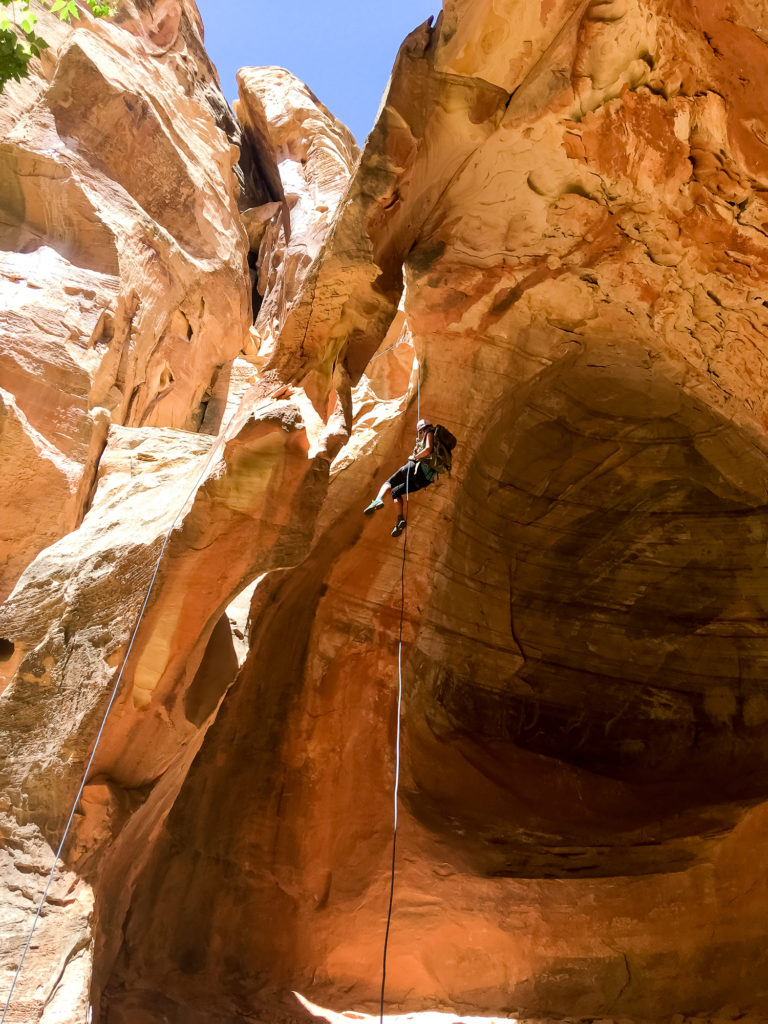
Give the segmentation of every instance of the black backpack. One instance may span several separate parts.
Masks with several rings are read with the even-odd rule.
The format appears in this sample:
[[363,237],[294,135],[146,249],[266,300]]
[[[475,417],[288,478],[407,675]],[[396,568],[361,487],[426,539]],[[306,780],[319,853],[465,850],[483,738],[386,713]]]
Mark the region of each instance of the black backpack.
[[434,429],[433,436],[433,453],[428,462],[436,473],[446,472],[450,474],[452,466],[452,453],[457,443],[456,437],[444,426],[437,424]]

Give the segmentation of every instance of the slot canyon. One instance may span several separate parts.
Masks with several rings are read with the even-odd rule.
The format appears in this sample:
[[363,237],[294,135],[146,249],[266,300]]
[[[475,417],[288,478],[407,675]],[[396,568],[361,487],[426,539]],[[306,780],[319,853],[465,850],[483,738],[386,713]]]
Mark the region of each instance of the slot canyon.
[[[330,1012],[378,1016],[391,864],[396,740],[400,736],[399,816],[386,991],[386,1014],[429,1012],[554,1024],[754,1024],[768,1020],[768,6],[764,0],[453,0],[403,40],[376,121],[363,145],[289,69],[242,68],[233,110],[224,98],[194,0],[121,0],[115,16],[69,26],[41,12],[49,50],[0,95],[0,896],[0,996],[6,1001],[53,864],[57,864],[6,1014],[9,1024],[304,1024],[312,1018],[293,993]],[[368,518],[362,510],[412,448],[419,413],[457,435],[452,471],[408,500],[408,528],[395,540],[393,505]],[[398,653],[401,634],[403,699],[397,722]]]

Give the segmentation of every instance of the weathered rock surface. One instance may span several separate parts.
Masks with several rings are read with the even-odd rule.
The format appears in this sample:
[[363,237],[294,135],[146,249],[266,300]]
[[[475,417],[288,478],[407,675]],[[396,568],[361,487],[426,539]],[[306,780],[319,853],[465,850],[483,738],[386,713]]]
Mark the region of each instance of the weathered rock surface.
[[[339,125],[295,79],[271,68],[241,75],[249,200],[239,197],[251,253],[258,242],[263,297],[252,342],[220,379],[213,434],[227,402],[238,410],[216,438],[177,429],[197,421],[119,416],[103,456],[65,454],[97,475],[87,515],[28,566],[1,613],[6,688],[1,699],[9,968],[24,939],[44,863],[60,832],[155,565],[158,573],[83,798],[36,960],[20,990],[16,1020],[43,1020],[49,995],[76,1021],[88,1000],[101,1024],[201,1024],[303,1018],[292,989],[331,1009],[377,1010],[389,876],[402,543],[389,540],[386,516],[360,517],[373,489],[411,448],[419,379],[421,410],[460,436],[453,474],[411,500],[407,530],[401,814],[387,993],[390,1010],[437,1009],[538,1020],[679,1021],[764,1020],[768,1014],[768,887],[759,854],[768,839],[768,570],[766,368],[766,50],[761,5],[744,0],[721,10],[686,2],[447,0],[442,16],[403,43],[379,119],[350,178],[354,152]],[[13,388],[2,428],[62,482],[66,468]],[[83,370],[60,359],[56,387],[91,396]],[[100,400],[64,404],[98,425]],[[123,270],[97,266],[121,296]],[[236,598],[253,587],[245,631]],[[238,288],[251,285],[241,259]]]
[[280,201],[243,212],[252,247],[258,252],[258,275],[255,283],[259,307],[253,330],[257,359],[263,364],[273,353],[288,310],[296,299],[307,272],[319,252],[360,151],[348,129],[332,115],[304,84],[282,68],[243,68],[238,74],[240,100],[234,106],[250,146],[275,161],[280,173]]
[[[0,588],[4,597],[34,553],[79,524],[92,487],[95,461],[106,437],[97,409],[106,409],[113,423],[198,428],[219,369],[245,347],[251,306],[244,273],[248,244],[237,210],[241,190],[231,169],[238,156],[238,133],[201,44],[201,24],[194,4],[165,0],[156,4],[122,3],[114,22],[88,20],[75,32],[43,13],[42,31],[55,44],[45,53],[44,74],[5,89],[0,114],[0,377],[19,408],[17,434],[4,439],[4,467],[9,476],[8,505],[19,510],[29,503],[45,513],[46,527],[30,529],[35,522],[19,516],[23,539],[7,554]],[[44,445],[58,471],[31,489],[25,475],[27,448]]]

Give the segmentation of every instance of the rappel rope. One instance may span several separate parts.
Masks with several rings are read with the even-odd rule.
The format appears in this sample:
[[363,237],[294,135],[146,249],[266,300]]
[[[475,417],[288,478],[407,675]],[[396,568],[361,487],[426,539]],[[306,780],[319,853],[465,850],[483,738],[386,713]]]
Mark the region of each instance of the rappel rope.
[[[383,1024],[387,958],[388,945],[393,905],[398,815],[398,799],[400,764],[400,726],[402,695],[402,640],[404,607],[407,527],[404,532],[403,553],[401,571],[401,602],[399,626],[398,655],[398,681],[396,731],[394,795],[392,853],[390,875],[389,899],[382,962],[382,977],[380,999],[380,1024]],[[406,475],[406,523],[408,507],[408,481]]]
[[236,405],[226,425],[217,438],[213,445],[203,468],[180,507],[166,533],[140,610],[131,634],[130,639],[97,734],[92,751],[88,760],[61,839],[41,898],[0,1018],[0,1024],[4,1024],[10,1006],[11,1000],[33,937],[34,932],[44,907],[57,865],[70,831],[71,826],[111,710],[116,698],[126,665],[132,649],[159,571],[160,565],[171,536],[188,503],[192,498],[208,471],[214,457],[222,445],[239,407]]
[[[212,447],[204,466],[184,500],[165,534],[143,602],[135,623],[91,752],[87,762],[60,841],[17,968],[13,978],[0,1020],[0,1024],[4,1024],[32,939],[43,909],[80,800],[82,795],[112,708],[116,699],[124,672],[150,599],[163,557],[173,532],[188,503],[192,499],[217,453],[238,410],[237,405]],[[404,608],[407,529],[404,534],[401,573],[401,601],[398,648],[398,682],[394,792],[393,807],[393,834],[389,900],[383,953],[380,1010],[380,1024],[383,1024],[387,953],[393,904],[398,814],[398,793],[399,789],[402,686],[402,641]],[[417,416],[420,420],[420,387],[421,367],[417,360]],[[406,524],[409,498],[408,479],[406,474]]]
[[[398,681],[397,702],[393,820],[392,859],[391,860],[389,897],[382,963],[382,977],[380,999],[380,1024],[384,1023],[384,1007],[388,945],[393,905],[398,815],[399,777],[400,771],[401,719],[401,710],[403,686],[402,681],[402,651],[406,566],[406,547],[408,531],[406,526],[403,536],[403,552],[401,568],[401,602],[399,622],[398,655]],[[420,421],[420,387],[421,367],[417,360],[417,416]],[[405,517],[407,521],[409,497],[408,486],[408,474],[406,474],[406,494]]]

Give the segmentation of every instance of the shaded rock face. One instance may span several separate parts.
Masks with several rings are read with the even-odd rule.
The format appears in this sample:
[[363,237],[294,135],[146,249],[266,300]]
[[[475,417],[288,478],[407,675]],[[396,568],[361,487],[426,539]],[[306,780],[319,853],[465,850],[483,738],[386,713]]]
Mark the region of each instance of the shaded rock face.
[[[499,410],[465,479],[465,489],[441,563],[442,577],[429,596],[432,623],[416,640],[412,766],[415,773],[410,805],[422,821],[442,831],[447,818],[461,828],[455,845],[479,871],[495,875],[582,876],[678,869],[708,853],[712,836],[736,821],[745,805],[764,796],[763,640],[758,624],[764,617],[765,514],[760,500],[766,467],[725,419],[646,367],[613,365],[610,348],[600,356],[578,357],[541,376],[519,406]],[[445,630],[455,630],[461,657],[444,658]],[[737,482],[731,472],[739,455],[745,460]],[[508,785],[523,770],[525,791]],[[532,807],[524,796],[533,788],[538,798]],[[480,590],[474,575],[482,567]]]
[[[65,152],[67,248],[43,215],[8,201],[8,289],[26,289],[8,307],[10,376],[0,422],[20,455],[59,483],[63,519],[55,532],[6,546],[22,574],[0,613],[3,747],[4,970],[9,980],[111,689],[117,693],[17,998],[16,1019],[139,1024],[304,1019],[292,989],[329,1008],[377,1009],[389,878],[401,574],[404,565],[401,819],[387,987],[388,1007],[554,1020],[763,1020],[768,1012],[768,889],[759,853],[768,838],[766,619],[765,257],[764,10],[748,0],[705,11],[693,3],[457,0],[403,43],[379,117],[359,159],[349,135],[304,86],[279,68],[241,72],[242,185],[232,170],[227,121],[189,7],[138,8],[121,22],[76,33],[33,84],[36,116],[7,129],[9,154],[42,130],[66,141],[81,124],[82,147]],[[385,514],[363,520],[360,510],[411,447],[417,407],[459,435],[453,474],[411,499],[405,538],[392,542]],[[98,155],[103,112],[66,103],[113,54],[112,46],[140,68],[119,89],[111,69],[104,110],[135,119]],[[144,83],[143,63],[180,83],[179,116],[210,127],[206,149],[165,148],[179,123],[163,117],[164,94]],[[190,306],[155,285],[161,268],[204,293],[211,345],[185,330]],[[172,192],[154,165],[132,183],[126,153],[154,147],[183,178]],[[154,309],[155,340],[125,343],[128,282],[140,309]],[[101,361],[76,349],[105,304],[113,311]],[[23,273],[31,254],[79,283],[77,297]],[[76,427],[63,431],[33,402],[36,372]],[[150,381],[158,350],[182,383],[168,392]],[[116,232],[113,204],[129,195],[132,218]],[[32,321],[52,324],[44,346],[25,335]],[[98,158],[102,185],[74,186]],[[157,258],[130,262],[143,243],[150,233]],[[246,302],[254,284],[260,300],[251,331]],[[204,379],[213,399],[203,415],[196,396]],[[46,230],[47,247],[21,241]],[[22,469],[0,468],[24,486]]]

